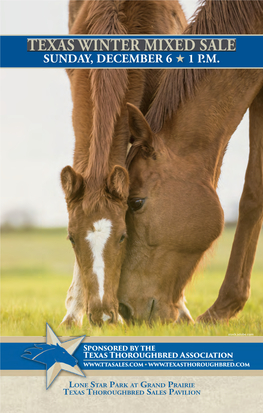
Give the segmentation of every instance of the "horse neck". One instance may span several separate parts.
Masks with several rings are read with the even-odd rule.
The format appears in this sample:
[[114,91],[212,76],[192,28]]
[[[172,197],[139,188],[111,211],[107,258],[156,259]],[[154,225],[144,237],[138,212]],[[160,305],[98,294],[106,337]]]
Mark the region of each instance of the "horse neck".
[[[74,102],[73,115],[72,117],[75,135],[74,161],[73,164],[75,170],[84,176],[88,176],[98,181],[93,174],[95,168],[94,164],[90,165],[90,146],[92,138],[93,124],[93,104],[90,92],[91,91],[89,70],[76,70],[71,81],[72,97]],[[99,166],[103,161],[103,167],[100,168],[101,173],[98,185],[104,182],[113,166],[117,164],[125,167],[126,152],[129,136],[127,116],[127,111],[123,104],[120,114],[115,122],[109,158],[107,163],[97,157],[96,162]]]
[[89,158],[89,151],[93,121],[93,105],[90,90],[90,79],[89,70],[81,69],[79,70],[75,70],[71,78],[71,85],[72,99],[74,103],[72,115],[72,120],[74,129],[75,137],[74,159],[73,164],[75,170],[80,173],[84,174],[88,164]]
[[208,73],[198,86],[195,95],[190,99],[181,104],[178,110],[171,120],[166,121],[162,132],[163,136],[168,136],[167,145],[179,159],[189,163],[193,175],[198,172],[198,176],[210,181],[214,187],[216,187],[220,172],[220,168],[225,150],[229,140],[240,122],[245,112],[252,102],[263,82],[263,71],[255,70],[213,70]]

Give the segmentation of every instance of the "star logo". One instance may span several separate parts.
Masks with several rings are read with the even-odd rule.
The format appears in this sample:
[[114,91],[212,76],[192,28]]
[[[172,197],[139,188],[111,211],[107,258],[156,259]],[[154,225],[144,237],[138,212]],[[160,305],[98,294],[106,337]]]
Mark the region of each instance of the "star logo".
[[183,60],[184,58],[185,57],[181,56],[181,53],[177,58],[176,56],[177,60],[177,64],[178,62],[182,62],[183,64]]
[[46,322],[46,344],[35,344],[34,347],[26,349],[24,354],[21,357],[41,363],[46,364],[46,388],[48,389],[62,369],[63,370],[85,377],[85,374],[80,369],[77,364],[78,360],[74,357],[72,355],[85,337],[85,335],[78,338],[69,340],[61,343],[60,341],[53,331],[50,326]]

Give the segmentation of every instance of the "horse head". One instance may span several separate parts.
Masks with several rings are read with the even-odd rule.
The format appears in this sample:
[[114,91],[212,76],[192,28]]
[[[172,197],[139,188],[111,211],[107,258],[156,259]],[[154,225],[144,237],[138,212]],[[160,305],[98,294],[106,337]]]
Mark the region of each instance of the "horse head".
[[27,359],[36,361],[47,365],[47,370],[57,362],[65,363],[73,367],[77,364],[77,359],[71,355],[62,347],[57,344],[56,345],[46,344],[41,344],[39,345],[35,345],[35,347],[26,350],[22,357]]
[[95,190],[92,186],[92,180],[86,178],[68,165],[61,171],[61,180],[66,199],[69,214],[68,237],[73,247],[81,276],[80,296],[85,294],[86,309],[88,317],[91,323],[101,325],[102,321],[116,322],[118,315],[118,307],[117,292],[122,262],[123,262],[126,244],[126,234],[125,215],[127,208],[129,181],[127,170],[121,166],[115,165],[112,169],[103,188]]
[[221,232],[223,223],[222,210],[216,192],[197,168],[195,163],[186,156],[178,156],[179,148],[175,148],[170,144],[171,132],[174,128],[163,129],[160,133],[154,134],[146,120],[140,111],[132,105],[128,105],[129,113],[129,123],[134,142],[127,159],[129,169],[130,187],[126,220],[128,237],[127,244],[127,252],[122,270],[118,294],[120,305],[119,310],[121,315],[127,320],[151,320],[173,321],[177,319],[180,310],[179,304],[184,288],[204,253]]

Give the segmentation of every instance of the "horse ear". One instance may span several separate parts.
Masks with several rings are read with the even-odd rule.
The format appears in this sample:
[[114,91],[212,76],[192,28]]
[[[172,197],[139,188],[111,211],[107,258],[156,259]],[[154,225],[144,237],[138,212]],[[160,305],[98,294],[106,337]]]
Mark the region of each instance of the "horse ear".
[[82,196],[84,192],[84,180],[80,173],[75,172],[73,168],[69,166],[67,166],[62,169],[61,174],[61,182],[67,203],[72,202],[73,200],[78,198]]
[[126,169],[120,166],[116,165],[112,170],[108,178],[107,183],[108,190],[111,195],[117,198],[118,198],[122,201],[126,201],[128,197],[129,193],[129,177],[128,173]]
[[131,133],[133,136],[134,142],[136,146],[141,146],[145,147],[152,148],[153,142],[152,133],[151,129],[144,116],[139,109],[135,106],[129,103],[127,103],[128,114],[129,126]]

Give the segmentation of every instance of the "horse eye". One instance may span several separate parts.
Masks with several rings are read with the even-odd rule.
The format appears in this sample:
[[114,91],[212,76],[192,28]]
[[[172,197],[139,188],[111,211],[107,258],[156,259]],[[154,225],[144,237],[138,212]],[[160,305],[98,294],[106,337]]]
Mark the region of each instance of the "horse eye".
[[126,236],[126,234],[123,234],[120,239],[119,242],[120,243],[121,243],[125,240]]
[[140,209],[141,209],[145,202],[145,198],[133,198],[128,200],[128,205],[132,211],[136,211]]
[[68,236],[68,238],[72,244],[73,245],[75,245],[75,242],[72,236]]

